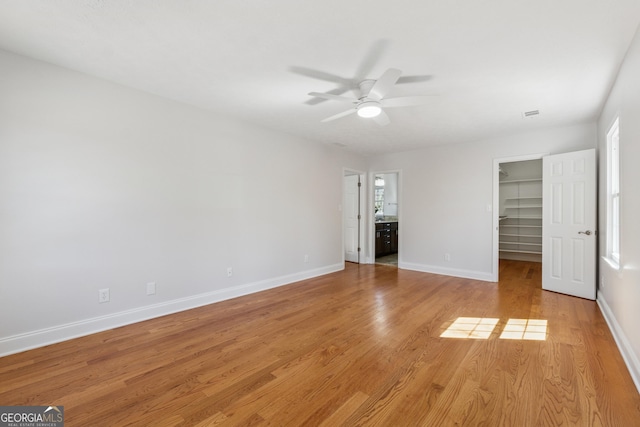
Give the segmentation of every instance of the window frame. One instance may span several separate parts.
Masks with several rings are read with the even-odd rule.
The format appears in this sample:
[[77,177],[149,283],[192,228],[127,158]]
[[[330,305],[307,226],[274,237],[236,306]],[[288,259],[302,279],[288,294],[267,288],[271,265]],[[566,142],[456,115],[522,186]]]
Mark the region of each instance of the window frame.
[[374,216],[384,216],[384,178],[380,176],[374,176]]
[[620,135],[619,117],[617,117],[607,132],[607,208],[606,223],[607,227],[606,254],[607,261],[615,268],[619,268],[620,262],[620,160]]

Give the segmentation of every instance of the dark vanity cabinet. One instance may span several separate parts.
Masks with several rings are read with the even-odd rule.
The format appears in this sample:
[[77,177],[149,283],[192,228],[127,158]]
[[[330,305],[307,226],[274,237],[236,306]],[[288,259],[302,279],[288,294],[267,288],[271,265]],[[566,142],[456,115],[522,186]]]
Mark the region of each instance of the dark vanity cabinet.
[[398,222],[379,222],[375,224],[376,228],[375,239],[375,256],[377,257],[395,253],[398,251]]

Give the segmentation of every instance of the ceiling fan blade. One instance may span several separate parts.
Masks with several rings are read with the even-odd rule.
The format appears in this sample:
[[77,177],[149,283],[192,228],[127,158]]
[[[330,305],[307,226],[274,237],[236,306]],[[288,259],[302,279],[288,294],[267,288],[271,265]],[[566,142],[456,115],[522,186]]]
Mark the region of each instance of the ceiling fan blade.
[[401,97],[387,98],[382,100],[381,102],[384,107],[402,107],[423,105],[429,102],[433,98],[430,96],[407,96],[405,97]]
[[373,119],[377,124],[381,126],[385,126],[389,124],[390,120],[388,116],[385,112],[386,111],[382,110],[379,115],[373,118]]
[[351,80],[329,73],[325,72],[304,67],[295,66],[291,66],[289,69],[291,72],[315,79],[327,81],[339,84],[345,86],[350,87],[352,83]]
[[415,75],[413,76],[401,76],[396,83],[397,84],[415,83],[427,81],[433,78],[432,77],[431,75]]
[[354,81],[359,82],[367,78],[384,53],[386,51],[390,41],[386,39],[380,39],[373,43],[373,44],[369,49],[356,71],[354,77]]
[[[339,87],[326,92],[327,94],[340,95],[351,89],[347,87]],[[317,97],[313,97],[305,102],[305,104],[310,105],[315,105],[326,101],[329,99]]]
[[378,100],[381,100],[390,90],[397,81],[401,75],[401,71],[397,69],[391,68],[386,71],[383,74],[376,82],[371,89],[367,97]]
[[358,111],[354,108],[353,108],[329,117],[322,120],[320,121],[323,122],[327,122],[332,121],[355,113]]
[[342,96],[336,95],[330,93],[326,93],[310,92],[308,95],[319,98],[321,98],[329,100],[333,100],[342,102],[346,102],[356,104],[360,101],[354,98],[350,98]]

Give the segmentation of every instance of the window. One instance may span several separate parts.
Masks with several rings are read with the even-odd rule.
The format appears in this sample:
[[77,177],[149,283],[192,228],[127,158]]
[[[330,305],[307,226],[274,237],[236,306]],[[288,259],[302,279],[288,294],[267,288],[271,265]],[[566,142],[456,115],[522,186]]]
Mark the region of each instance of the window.
[[375,216],[384,216],[384,188],[385,182],[383,176],[375,176],[374,185],[375,189],[374,190],[374,210]]
[[619,178],[620,174],[619,153],[619,119],[616,119],[609,131],[607,135],[607,232],[606,251],[608,260],[618,267],[620,262],[620,185]]

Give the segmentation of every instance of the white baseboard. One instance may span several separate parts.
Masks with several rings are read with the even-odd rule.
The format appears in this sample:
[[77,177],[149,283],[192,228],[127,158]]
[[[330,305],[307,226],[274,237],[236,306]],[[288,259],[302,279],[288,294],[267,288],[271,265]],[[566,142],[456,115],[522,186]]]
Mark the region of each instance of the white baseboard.
[[638,391],[640,394],[640,361],[634,352],[623,330],[618,323],[613,313],[601,293],[598,293],[597,299],[597,303],[600,308],[625,362]]
[[412,263],[400,262],[398,266],[399,268],[422,272],[458,277],[491,282],[495,282],[493,275],[489,273],[458,269],[446,268],[438,266],[425,265]]
[[340,263],[328,266],[264,280],[196,295],[120,312],[104,316],[96,317],[7,337],[0,338],[0,357],[44,346],[138,322],[174,313],[273,288],[339,271],[344,269],[344,264]]

